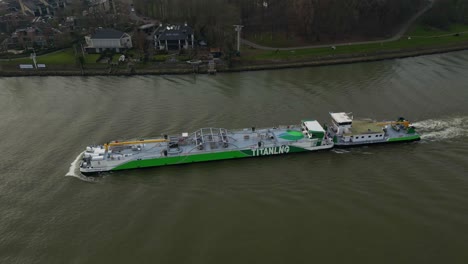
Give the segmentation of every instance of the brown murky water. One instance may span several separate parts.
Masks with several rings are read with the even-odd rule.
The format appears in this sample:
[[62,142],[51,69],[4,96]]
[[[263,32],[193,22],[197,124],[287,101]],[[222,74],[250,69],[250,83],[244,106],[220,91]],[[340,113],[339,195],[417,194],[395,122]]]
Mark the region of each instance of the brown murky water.
[[[314,68],[196,76],[89,77],[4,78],[0,80],[0,249],[0,263],[351,263],[468,263],[468,253],[468,51],[371,63]],[[209,126],[232,128],[294,123],[303,118],[314,118],[327,123],[329,111],[348,111],[359,117],[387,120],[402,116],[414,121],[423,138],[421,142],[252,159],[225,161],[111,173],[92,182],[66,176],[75,174],[70,164],[86,145],[105,142],[112,139],[142,137],[190,131]]]

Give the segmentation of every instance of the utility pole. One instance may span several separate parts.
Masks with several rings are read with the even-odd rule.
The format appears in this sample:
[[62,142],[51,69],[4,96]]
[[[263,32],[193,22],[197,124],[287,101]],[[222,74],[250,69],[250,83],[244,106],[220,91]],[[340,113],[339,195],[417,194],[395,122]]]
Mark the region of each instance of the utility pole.
[[241,31],[244,26],[242,25],[234,25],[235,29],[235,30],[237,33],[237,51],[240,55],[240,45]]
[[30,54],[30,57],[33,61],[35,69],[37,69],[36,55],[35,50],[33,47],[33,53]]
[[80,43],[81,47],[82,55],[84,59],[85,57],[85,55],[83,45],[84,44]]

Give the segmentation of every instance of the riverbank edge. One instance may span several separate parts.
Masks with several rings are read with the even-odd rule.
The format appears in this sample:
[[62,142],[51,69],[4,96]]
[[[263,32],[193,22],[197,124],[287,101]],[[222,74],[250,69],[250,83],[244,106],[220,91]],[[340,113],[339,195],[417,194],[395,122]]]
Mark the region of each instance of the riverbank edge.
[[464,43],[460,45],[449,46],[416,50],[405,50],[393,52],[388,52],[379,54],[365,55],[351,55],[343,56],[338,58],[334,57],[323,58],[311,61],[312,60],[307,61],[275,62],[253,65],[245,65],[232,67],[225,71],[232,72],[249,71],[268,70],[279,69],[294,68],[309,67],[324,66],[357,63],[379,61],[395,59],[400,59],[428,55],[439,54],[459,51],[468,50],[468,43]]
[[[243,62],[236,62],[235,65],[229,68],[218,68],[216,72],[221,73],[268,70],[294,68],[311,67],[335,65],[378,61],[404,58],[443,53],[453,52],[457,51],[468,50],[468,43],[462,43],[464,44],[441,47],[416,50],[405,50],[393,52],[387,52],[379,54],[365,55],[354,55],[356,54],[343,55],[338,58],[334,57],[318,58],[314,60],[283,61]],[[171,75],[194,74],[193,68],[181,69],[159,69],[138,69],[132,72],[118,70],[109,72],[108,70],[87,69],[83,70],[77,69],[63,70],[61,71],[44,69],[36,71],[24,71],[19,70],[11,71],[0,71],[0,77],[15,77],[38,76],[124,76],[147,75]],[[198,74],[207,74],[207,71],[199,71]]]

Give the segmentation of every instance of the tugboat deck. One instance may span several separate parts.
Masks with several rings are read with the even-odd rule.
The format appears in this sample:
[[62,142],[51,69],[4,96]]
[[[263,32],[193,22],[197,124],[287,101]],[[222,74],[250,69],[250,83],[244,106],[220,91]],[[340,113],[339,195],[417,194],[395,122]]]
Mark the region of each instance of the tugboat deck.
[[382,129],[383,127],[377,123],[369,120],[353,120],[352,127],[350,135],[355,134],[361,134],[378,133],[382,133]]
[[339,112],[341,113],[330,113],[332,119],[331,125],[327,129],[327,133],[331,138],[332,136],[335,143],[335,147],[340,147],[373,144],[382,143],[412,141],[419,140],[420,136],[415,131],[414,127],[405,119],[401,117],[396,121],[376,122],[369,120],[353,120],[353,116],[349,113]]

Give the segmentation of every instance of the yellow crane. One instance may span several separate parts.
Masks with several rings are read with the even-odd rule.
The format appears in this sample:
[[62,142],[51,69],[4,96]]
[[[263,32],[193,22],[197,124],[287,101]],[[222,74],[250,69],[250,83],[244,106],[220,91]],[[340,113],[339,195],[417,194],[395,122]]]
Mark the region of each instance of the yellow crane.
[[141,140],[127,141],[115,142],[111,142],[107,144],[104,144],[105,150],[108,151],[108,148],[114,146],[118,146],[131,145],[149,143],[154,143],[169,142],[169,140],[167,139],[146,139],[148,140],[143,139]]
[[401,124],[406,128],[408,128],[410,124],[410,122],[405,120],[406,121],[396,121],[382,122],[376,123],[379,125],[388,125],[388,124],[392,125],[397,124]]

